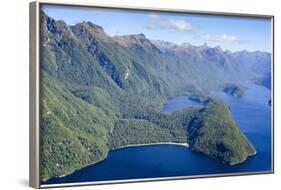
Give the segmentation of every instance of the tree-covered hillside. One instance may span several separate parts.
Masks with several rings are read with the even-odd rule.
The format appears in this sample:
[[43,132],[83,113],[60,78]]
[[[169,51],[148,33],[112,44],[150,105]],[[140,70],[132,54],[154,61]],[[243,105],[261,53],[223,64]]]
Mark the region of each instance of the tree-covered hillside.
[[189,126],[187,127],[190,147],[194,150],[205,154],[211,157],[217,158],[223,161],[232,165],[237,164],[246,160],[248,156],[256,153],[256,151],[252,144],[250,143],[237,126],[231,115],[229,109],[221,102],[212,100],[205,107],[201,109],[195,117],[189,122]]

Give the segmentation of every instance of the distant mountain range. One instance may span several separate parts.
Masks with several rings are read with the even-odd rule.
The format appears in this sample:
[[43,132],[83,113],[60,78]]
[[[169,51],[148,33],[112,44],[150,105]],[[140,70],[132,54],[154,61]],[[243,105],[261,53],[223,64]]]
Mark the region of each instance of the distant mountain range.
[[[206,103],[207,110],[222,110],[227,109],[220,103],[212,103],[208,98],[208,93],[212,90],[218,90],[229,84],[243,84],[246,80],[259,81],[268,77],[271,69],[271,54],[266,52],[252,52],[246,51],[236,52],[224,51],[219,47],[212,48],[206,45],[194,46],[188,43],[177,45],[169,42],[150,40],[143,34],[110,37],[101,27],[90,22],[82,22],[70,27],[62,21],[56,21],[41,11],[41,105],[41,151],[41,175],[43,180],[72,172],[90,163],[99,161],[106,158],[108,151],[117,147],[136,142],[141,143],[169,141],[176,142],[190,142],[185,123],[191,122],[193,117],[197,116],[198,121],[191,126],[197,126],[210,116],[200,109],[188,110],[169,116],[159,111],[163,104],[169,97],[180,95],[187,95],[202,98]],[[233,135],[240,139],[232,143],[229,149],[224,149],[225,154],[220,153],[218,149],[213,151],[212,157],[216,157],[228,163],[239,163],[255,152],[254,148],[242,134],[233,123],[230,113],[226,112],[225,118],[236,132],[228,131],[226,137]],[[192,135],[191,148],[204,153],[206,149],[203,144],[198,144],[197,137]],[[136,130],[123,130],[133,123],[139,133],[136,137]],[[149,130],[153,136],[141,134]],[[191,131],[195,135],[197,129],[193,127]],[[237,146],[241,147],[241,151],[233,150]],[[121,138],[128,139],[128,141],[120,142]],[[119,131],[128,131],[128,134],[117,132]],[[217,112],[212,114],[219,118]],[[216,131],[219,135],[225,128],[220,131]],[[217,143],[214,138],[211,143]],[[225,148],[223,141],[220,145]],[[201,142],[209,139],[205,137]],[[158,121],[158,117],[164,119]]]
[[[180,45],[174,44],[174,43],[157,40],[152,40],[152,43],[156,45],[161,51],[167,54],[173,54],[177,56],[183,56],[184,59],[191,59],[191,57],[201,57],[204,61],[211,60],[218,62],[216,63],[221,63],[221,66],[227,67],[228,71],[235,71],[236,76],[242,81],[247,80],[254,80],[257,78],[265,76],[271,72],[271,54],[266,52],[258,51],[251,52],[246,50],[233,52],[229,50],[222,51],[224,50],[219,46],[213,48],[209,47],[206,43],[200,46],[194,46],[189,43],[183,43]],[[200,64],[199,60],[196,64]],[[205,65],[201,67],[206,67]],[[204,68],[201,69],[204,70]]]

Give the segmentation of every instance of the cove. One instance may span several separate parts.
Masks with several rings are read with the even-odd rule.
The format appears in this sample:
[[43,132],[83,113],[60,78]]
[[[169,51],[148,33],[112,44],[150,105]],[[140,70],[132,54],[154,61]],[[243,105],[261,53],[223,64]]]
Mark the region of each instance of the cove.
[[[240,128],[255,147],[257,151],[256,155],[250,157],[244,162],[240,164],[232,166],[224,164],[217,160],[195,152],[183,146],[171,144],[164,144],[144,146],[126,147],[109,152],[107,159],[95,164],[90,165],[69,175],[58,178],[53,178],[41,184],[57,184],[64,183],[89,182],[119,180],[147,178],[186,176],[213,174],[252,172],[263,172],[270,171],[272,166],[271,159],[271,108],[268,104],[268,100],[272,97],[270,90],[264,87],[252,84],[248,84],[244,96],[240,98],[234,97],[221,92],[214,92],[210,95],[223,101],[228,105],[233,116]],[[164,112],[170,112],[187,107],[198,106],[202,104],[190,100],[185,95],[168,100],[161,110]]]

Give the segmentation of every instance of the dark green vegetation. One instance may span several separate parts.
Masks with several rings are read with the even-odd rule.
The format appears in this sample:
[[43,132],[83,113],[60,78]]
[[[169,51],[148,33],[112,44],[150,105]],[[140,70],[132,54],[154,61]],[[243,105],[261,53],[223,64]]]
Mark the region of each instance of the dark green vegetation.
[[110,133],[109,146],[113,149],[131,144],[140,144],[162,142],[169,142],[184,143],[188,142],[187,128],[187,124],[190,122],[194,115],[198,112],[199,108],[193,108],[189,109],[185,109],[171,113],[149,112],[144,113],[140,113],[130,116],[133,118],[127,118],[117,121],[112,132]]
[[223,92],[224,92],[235,97],[242,97],[244,94],[244,87],[240,86],[241,85],[232,84],[228,84],[223,88]]
[[106,139],[105,137],[108,131],[113,125],[113,119],[108,116],[100,109],[87,103],[71,94],[68,90],[63,87],[50,78],[44,73],[41,89],[42,96],[41,101],[41,128],[40,132],[41,136],[41,174],[43,179],[49,178],[51,176],[63,175],[82,167],[87,163],[95,162],[103,159],[106,157],[108,150]]
[[[161,142],[187,142],[191,144],[192,149],[232,164],[245,160],[248,155],[254,153],[254,149],[233,121],[229,112],[223,104],[214,102],[206,99],[210,90],[220,89],[223,85],[259,76],[262,69],[255,73],[249,73],[246,67],[239,66],[235,60],[251,57],[257,54],[248,52],[242,56],[223,51],[219,48],[211,48],[207,46],[178,46],[174,49],[162,47],[159,43],[153,42],[146,38],[143,34],[114,37],[107,35],[101,27],[89,22],[82,22],[72,26],[68,26],[62,21],[56,21],[42,13],[41,18],[41,92],[40,108],[41,112],[41,180],[70,173],[86,165],[106,158],[108,150],[131,144]],[[168,98],[176,95],[188,95],[197,100],[206,102],[205,107],[185,109],[171,113],[161,113],[160,109]],[[258,52],[264,59],[263,68],[266,64],[268,53]]]
[[232,117],[230,112],[226,106],[222,102],[216,101],[211,101],[203,108],[199,112],[192,120],[189,124],[188,129],[189,143],[191,148],[196,151],[201,152],[211,157],[218,158],[227,163],[231,164],[231,165],[239,163],[247,159],[248,156],[256,153],[255,149],[251,143],[247,139],[236,125]]

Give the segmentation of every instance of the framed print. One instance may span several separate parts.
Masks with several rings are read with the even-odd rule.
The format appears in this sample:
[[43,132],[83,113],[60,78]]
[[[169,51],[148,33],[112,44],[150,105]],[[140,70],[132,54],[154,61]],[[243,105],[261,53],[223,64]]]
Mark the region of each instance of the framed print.
[[38,1],[30,4],[30,186],[37,188],[160,180],[273,173],[274,169],[273,143],[274,135],[274,17],[269,15],[260,15],[146,8],[54,3]]

